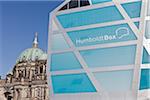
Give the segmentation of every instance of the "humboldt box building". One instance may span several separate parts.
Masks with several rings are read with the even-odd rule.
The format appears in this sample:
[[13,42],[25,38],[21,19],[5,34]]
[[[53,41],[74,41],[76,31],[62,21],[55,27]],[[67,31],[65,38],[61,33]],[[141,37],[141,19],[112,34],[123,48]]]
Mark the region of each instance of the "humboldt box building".
[[49,59],[48,60],[48,80],[50,91],[50,99],[53,100],[136,100],[138,99],[143,100],[148,99],[148,94],[150,86],[149,80],[150,56],[150,47],[149,42],[150,34],[150,30],[147,28],[149,24],[149,19],[147,10],[148,6],[147,0],[66,0],[52,12],[50,14],[48,50]]

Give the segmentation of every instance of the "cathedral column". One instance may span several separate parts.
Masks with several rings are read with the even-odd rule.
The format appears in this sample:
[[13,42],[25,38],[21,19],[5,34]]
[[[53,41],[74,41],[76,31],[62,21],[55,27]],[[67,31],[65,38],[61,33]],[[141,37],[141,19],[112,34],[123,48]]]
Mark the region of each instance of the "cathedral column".
[[43,65],[43,74],[46,73],[45,70],[45,65]]
[[42,79],[43,81],[45,78],[45,66],[43,64],[42,69],[43,67]]
[[49,88],[47,86],[46,91],[46,100],[49,100],[50,99],[48,93],[49,95]]
[[44,95],[44,100],[46,100],[46,88],[44,86],[44,93],[43,91]]
[[18,69],[16,69],[16,78],[18,78]]
[[30,78],[29,78],[31,82],[32,78],[32,68],[30,71]]
[[27,69],[24,69],[23,72],[23,77],[25,77],[25,70]]
[[38,74],[40,74],[40,67],[38,67]]
[[27,66],[26,71],[26,78],[29,78],[30,75],[28,74],[30,74],[29,69]]
[[35,98],[35,88],[32,88],[32,98]]
[[13,96],[13,100],[17,100],[18,95],[16,89],[14,89]]

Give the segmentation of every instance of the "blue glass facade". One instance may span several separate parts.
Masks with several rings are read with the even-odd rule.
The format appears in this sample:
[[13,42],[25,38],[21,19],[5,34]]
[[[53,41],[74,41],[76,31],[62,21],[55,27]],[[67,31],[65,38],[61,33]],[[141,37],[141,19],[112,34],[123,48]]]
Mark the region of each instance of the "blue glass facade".
[[58,15],[57,17],[60,22],[64,28],[78,27],[81,26],[94,24],[107,22],[112,21],[122,20],[124,19],[118,10],[115,6],[109,6],[111,7],[106,7],[102,8],[94,9],[83,11],[76,12],[67,14]]
[[[123,71],[116,71],[106,72],[102,72],[96,73],[94,74],[96,78],[105,91],[114,92],[119,91],[121,92],[126,91],[130,91],[132,87],[132,81],[133,77],[130,76],[133,76],[133,71],[131,70],[125,70]],[[111,82],[111,86],[110,84]]]
[[[150,68],[143,68],[142,70],[141,68],[141,73],[140,84],[140,88],[138,89],[143,90],[150,89]],[[143,48],[143,55],[142,64],[146,65],[147,63],[149,66],[150,62],[150,56],[145,48]]]
[[141,1],[137,2],[131,3],[122,4],[123,7],[131,19],[132,18],[140,17],[141,10],[137,10],[137,9],[141,9]]
[[54,89],[54,93],[75,93],[90,92],[96,92],[96,90],[90,81],[86,74],[70,74],[66,75],[62,75],[52,76],[53,87]]
[[55,34],[57,35],[53,35],[52,40],[52,46],[51,50],[55,51],[56,50],[62,50],[70,48],[66,41],[65,40],[62,34]]
[[[142,42],[138,36],[143,37],[136,32],[139,31],[141,20],[141,13],[142,1],[123,1],[120,5],[129,17],[130,21],[121,13],[120,12],[121,10],[114,4],[112,0],[91,0],[91,5],[84,8],[79,8],[71,9],[57,13],[56,14],[54,19],[51,20],[55,20],[60,29],[56,31],[62,31],[56,34],[53,31],[50,33],[52,37],[52,43],[50,49],[51,50],[50,55],[51,59],[49,61],[50,67],[49,72],[50,70],[51,87],[53,90],[53,94],[62,94],[69,95],[89,93],[89,95],[92,93],[105,94],[106,92],[107,95],[112,92],[117,93],[121,92],[126,96],[132,94],[126,94],[129,92],[133,92],[137,91],[138,85],[132,82],[138,81],[139,77],[134,74],[140,72],[137,67],[141,65],[136,63],[142,59],[138,56],[141,55],[143,58],[143,64],[148,64],[150,63],[148,51],[145,48],[143,52],[143,57],[141,53],[140,55],[140,50],[142,50],[142,46],[138,43]],[[147,84],[143,83],[146,79],[146,83],[150,79],[144,77],[149,72],[142,70],[141,79],[140,90],[149,87],[149,83]],[[104,3],[109,5],[100,6],[96,4]],[[137,26],[137,30],[132,28]],[[133,23],[132,25],[129,23]]]
[[135,35],[131,29],[127,24],[122,24],[120,25],[114,25],[103,27],[94,28],[82,30],[68,32],[69,37],[70,37],[74,44],[74,45],[78,47],[79,46],[86,46],[100,44],[110,43],[119,42],[127,41],[131,40],[135,40],[137,39]]
[[143,57],[142,64],[150,64],[150,56],[145,48],[143,50]]
[[107,2],[113,1],[111,0],[91,0],[92,4],[97,4]]
[[135,59],[136,45],[133,45],[129,46],[116,47],[110,48],[106,48],[91,50],[82,51],[80,52],[83,57],[90,68],[91,67],[104,67],[117,66],[128,65],[135,64]]
[[140,90],[150,89],[150,69],[146,68],[148,69],[142,69],[141,71],[141,75],[140,86]]
[[79,62],[75,56],[72,52],[67,52],[67,53],[53,54],[51,60],[52,58],[51,63],[51,71],[63,70],[76,69],[81,69],[81,66]]

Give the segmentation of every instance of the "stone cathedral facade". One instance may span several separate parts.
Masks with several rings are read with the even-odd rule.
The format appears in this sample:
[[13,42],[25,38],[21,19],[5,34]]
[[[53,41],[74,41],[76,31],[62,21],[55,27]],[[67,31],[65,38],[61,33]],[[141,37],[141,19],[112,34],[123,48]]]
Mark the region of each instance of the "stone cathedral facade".
[[22,52],[17,61],[13,69],[10,73],[6,75],[6,79],[0,79],[0,100],[46,100],[50,99],[48,97],[49,94],[47,80],[46,72],[47,54],[39,48],[38,47],[37,35],[36,33],[34,40],[32,48],[29,48]]

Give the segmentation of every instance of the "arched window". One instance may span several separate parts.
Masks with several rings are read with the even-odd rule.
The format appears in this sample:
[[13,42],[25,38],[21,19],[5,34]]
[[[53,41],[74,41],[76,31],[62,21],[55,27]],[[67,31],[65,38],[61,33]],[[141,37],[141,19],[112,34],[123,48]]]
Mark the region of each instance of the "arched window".
[[43,73],[43,67],[40,67],[40,73]]

